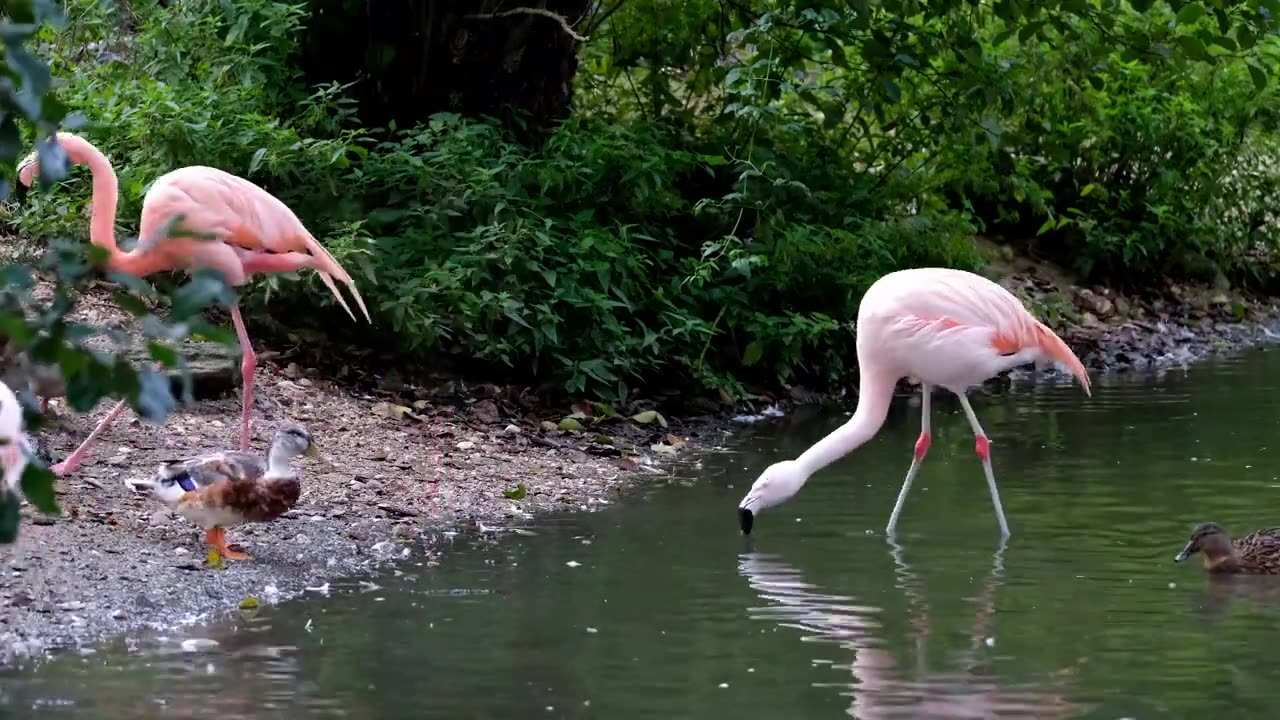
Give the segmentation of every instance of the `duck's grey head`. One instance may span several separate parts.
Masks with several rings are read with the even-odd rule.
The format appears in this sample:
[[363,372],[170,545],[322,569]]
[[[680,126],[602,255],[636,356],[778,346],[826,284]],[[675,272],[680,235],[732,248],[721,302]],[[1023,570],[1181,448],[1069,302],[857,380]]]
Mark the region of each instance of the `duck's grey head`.
[[1231,544],[1229,536],[1224,528],[1216,523],[1209,522],[1199,524],[1194,528],[1188,541],[1180,553],[1174,557],[1176,562],[1182,562],[1198,551],[1202,551],[1208,554],[1218,555],[1230,552]]
[[319,451],[310,434],[301,424],[289,423],[279,428],[276,432],[272,446],[272,454],[282,453],[287,457],[293,457],[299,455],[305,455],[309,457],[315,457],[319,455]]

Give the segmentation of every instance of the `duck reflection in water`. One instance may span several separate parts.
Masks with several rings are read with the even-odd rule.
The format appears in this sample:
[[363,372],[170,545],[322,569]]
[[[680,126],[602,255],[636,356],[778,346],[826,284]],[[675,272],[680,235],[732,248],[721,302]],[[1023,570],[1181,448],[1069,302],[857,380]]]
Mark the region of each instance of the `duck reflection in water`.
[[881,623],[876,619],[885,609],[861,603],[854,597],[827,593],[805,580],[800,571],[777,555],[746,551],[739,556],[739,570],[756,593],[770,605],[748,609],[749,617],[808,633],[804,640],[838,645],[853,652],[852,662],[846,666],[852,673],[852,682],[837,684],[852,700],[846,714],[862,720],[893,718],[982,719],[996,717],[1054,718],[1079,716],[1088,709],[1063,697],[1064,676],[1074,672],[1074,666],[1054,674],[1054,682],[1011,682],[981,667],[986,661],[982,650],[994,609],[996,593],[1002,583],[1004,543],[995,552],[967,649],[955,669],[939,671],[928,668],[929,613],[919,579],[902,558],[902,548],[891,541],[899,589],[904,593],[915,636],[917,664],[913,671],[903,668],[881,633]]
[[1246,607],[1273,616],[1280,614],[1280,577],[1265,575],[1209,575],[1205,580],[1203,587],[1190,593],[1188,597],[1191,613],[1204,622],[1216,625],[1228,617],[1233,606],[1243,602]]

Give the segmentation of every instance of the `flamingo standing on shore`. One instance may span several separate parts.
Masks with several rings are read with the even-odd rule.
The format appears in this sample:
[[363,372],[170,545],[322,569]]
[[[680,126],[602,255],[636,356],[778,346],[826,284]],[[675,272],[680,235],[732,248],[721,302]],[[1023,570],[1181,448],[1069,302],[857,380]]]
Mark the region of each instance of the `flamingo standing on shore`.
[[[157,178],[143,200],[138,247],[125,253],[117,247],[114,230],[118,198],[118,182],[111,164],[97,148],[78,135],[62,132],[55,137],[73,165],[88,165],[92,176],[93,187],[90,242],[109,251],[109,268],[140,277],[159,271],[211,268],[221,272],[229,286],[242,286],[253,273],[288,272],[307,268],[314,269],[353,321],[357,320],[334,282],[334,277],[348,286],[367,321],[372,322],[352,278],[282,202],[252,182],[213,167],[185,166]],[[247,450],[256,360],[238,306],[235,302],[229,309],[242,351],[243,402],[240,449]],[[125,407],[121,400],[71,455],[52,469],[60,475],[76,471],[92,442]],[[38,171],[38,156],[33,152],[19,167],[19,181],[30,187]],[[197,237],[166,237],[178,219],[184,230]]]
[[860,377],[858,405],[851,419],[792,460],[779,462],[767,467],[738,505],[742,533],[750,534],[756,513],[783,503],[797,494],[812,474],[869,441],[884,423],[897,380],[905,376],[920,380],[922,395],[921,433],[915,445],[914,456],[885,530],[891,537],[911,485],[930,446],[930,391],[935,385],[953,392],[958,398],[975,436],[975,447],[983,467],[1003,538],[1010,536],[991,464],[988,439],[965,394],[967,389],[1013,367],[1033,362],[1054,361],[1064,364],[1091,396],[1090,381],[1083,365],[1062,339],[1031,315],[1016,297],[999,285],[976,274],[953,269],[921,268],[893,272],[878,279],[866,292],[859,306],[856,343]]

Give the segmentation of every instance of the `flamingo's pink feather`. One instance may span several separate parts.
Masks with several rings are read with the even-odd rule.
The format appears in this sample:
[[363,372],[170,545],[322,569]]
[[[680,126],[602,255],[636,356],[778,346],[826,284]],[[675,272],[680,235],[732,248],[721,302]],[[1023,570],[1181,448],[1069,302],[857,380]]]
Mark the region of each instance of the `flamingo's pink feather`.
[[[91,227],[91,241],[111,249],[113,268],[139,276],[158,271],[207,267],[220,271],[230,285],[242,285],[250,274],[313,268],[350,317],[356,319],[334,282],[334,278],[348,286],[367,322],[370,316],[352,278],[284,203],[252,182],[216,168],[201,166],[182,167],[156,179],[143,201],[139,248],[125,254],[117,250],[113,228],[117,199],[117,181],[107,158],[87,140],[71,133],[57,133],[57,139],[73,164],[88,164],[94,176],[94,217]],[[211,239],[184,237],[155,238],[180,214],[182,228]],[[19,167],[19,180],[28,186],[34,181],[39,165],[33,152]]]
[[918,268],[883,275],[866,293],[859,308],[857,340],[860,365],[890,375],[915,377],[924,382],[960,392],[1012,367],[1039,359],[1061,362],[1080,381],[1086,393],[1091,393],[1090,381],[1082,363],[1058,336],[1036,319],[1015,296],[996,283],[973,273],[944,268]]

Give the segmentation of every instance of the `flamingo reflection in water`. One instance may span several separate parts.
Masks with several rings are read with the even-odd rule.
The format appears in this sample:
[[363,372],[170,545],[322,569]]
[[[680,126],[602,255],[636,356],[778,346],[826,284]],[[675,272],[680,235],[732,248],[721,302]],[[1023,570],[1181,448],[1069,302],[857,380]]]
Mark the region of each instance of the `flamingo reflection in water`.
[[904,592],[915,632],[917,665],[913,672],[904,670],[879,633],[881,625],[875,618],[883,609],[860,603],[856,598],[827,593],[805,580],[801,572],[779,556],[748,551],[739,556],[739,571],[757,594],[771,605],[749,608],[749,617],[810,633],[804,640],[834,644],[853,651],[853,660],[847,667],[852,673],[852,683],[814,683],[814,686],[834,686],[853,699],[846,714],[861,720],[880,720],[889,718],[982,719],[996,717],[1057,718],[1078,716],[1087,709],[1063,697],[1064,676],[1076,670],[1072,666],[1054,674],[1054,683],[1011,682],[980,666],[986,661],[981,652],[994,611],[996,592],[1002,583],[1004,542],[994,552],[991,572],[984,586],[968,649],[962,656],[959,669],[951,671],[929,670],[927,649],[930,632],[928,609],[917,578],[902,558],[902,548],[891,541],[899,588]]

